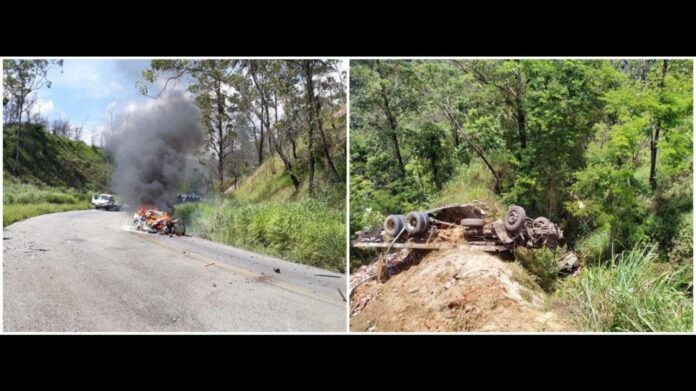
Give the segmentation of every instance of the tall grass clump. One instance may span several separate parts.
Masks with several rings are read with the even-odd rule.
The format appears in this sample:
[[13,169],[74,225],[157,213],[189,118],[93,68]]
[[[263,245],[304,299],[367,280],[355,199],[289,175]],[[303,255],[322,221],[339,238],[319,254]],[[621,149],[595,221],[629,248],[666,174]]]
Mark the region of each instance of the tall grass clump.
[[294,202],[273,203],[269,202],[252,203],[231,199],[200,204],[197,209],[198,216],[193,219],[194,230],[203,236],[215,241],[289,259],[296,262],[340,272],[345,272],[345,214],[340,210],[334,209],[319,201],[309,200]]
[[642,244],[622,253],[602,266],[588,267],[582,270],[577,278],[571,278],[563,281],[559,289],[559,299],[575,320],[581,329],[600,332],[617,331],[655,332],[686,331],[692,330],[692,300],[683,289],[683,274],[689,272],[684,266],[656,263],[657,257],[655,246]]

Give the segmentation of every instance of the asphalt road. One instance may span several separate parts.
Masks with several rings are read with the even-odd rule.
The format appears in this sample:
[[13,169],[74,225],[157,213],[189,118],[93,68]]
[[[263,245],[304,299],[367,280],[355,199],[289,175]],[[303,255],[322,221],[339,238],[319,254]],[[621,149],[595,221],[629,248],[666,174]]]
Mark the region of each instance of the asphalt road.
[[4,229],[3,276],[4,330],[8,332],[30,331],[95,332],[259,332],[266,331],[289,332],[317,332],[346,331],[346,281],[344,275],[281,260],[192,237],[172,237],[136,232],[130,227],[131,213],[89,210],[43,215],[13,224]]

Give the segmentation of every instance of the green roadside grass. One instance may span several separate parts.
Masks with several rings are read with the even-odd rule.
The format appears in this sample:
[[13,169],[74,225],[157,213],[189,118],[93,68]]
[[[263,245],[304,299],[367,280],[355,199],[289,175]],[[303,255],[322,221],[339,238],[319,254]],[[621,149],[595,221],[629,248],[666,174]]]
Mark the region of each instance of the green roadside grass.
[[5,227],[16,222],[32,217],[45,214],[70,211],[77,210],[90,209],[90,205],[86,203],[72,204],[62,204],[40,203],[38,204],[27,204],[3,205],[3,227]]
[[49,187],[23,183],[19,183],[6,179],[3,182],[3,228],[15,222],[39,215],[76,210],[90,209],[89,199],[89,195],[73,189],[67,188]]
[[185,219],[188,228],[192,233],[214,241],[290,260],[296,262],[341,273],[345,272],[345,212],[331,207],[320,201],[308,200],[285,202],[265,202],[253,203],[232,199],[225,199],[193,204],[183,204],[176,208],[176,215]]

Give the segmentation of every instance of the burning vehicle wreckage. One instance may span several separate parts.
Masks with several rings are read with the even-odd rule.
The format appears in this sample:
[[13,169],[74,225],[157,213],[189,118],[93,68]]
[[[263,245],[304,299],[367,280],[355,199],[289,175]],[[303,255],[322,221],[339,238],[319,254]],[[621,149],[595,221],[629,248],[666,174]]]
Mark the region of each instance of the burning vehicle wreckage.
[[[504,217],[489,224],[486,223],[486,214],[482,208],[473,204],[455,204],[422,211],[416,211],[403,215],[390,215],[385,220],[383,228],[373,231],[359,231],[352,245],[358,248],[385,248],[387,253],[392,249],[431,250],[463,248],[475,249],[495,253],[514,253],[516,247],[535,248],[547,247],[553,250],[563,241],[563,231],[546,217],[529,218],[522,207],[515,205],[509,207]],[[573,252],[567,252],[558,259],[559,274],[565,275],[571,274],[579,268],[578,256]],[[380,263],[378,267],[378,280],[388,265],[382,265],[384,257],[379,257]]]
[[186,229],[184,221],[180,218],[176,219],[172,218],[172,214],[166,211],[161,210],[154,206],[141,206],[135,213],[133,217],[133,224],[136,230],[151,233],[158,233],[162,235],[179,236],[185,235]]

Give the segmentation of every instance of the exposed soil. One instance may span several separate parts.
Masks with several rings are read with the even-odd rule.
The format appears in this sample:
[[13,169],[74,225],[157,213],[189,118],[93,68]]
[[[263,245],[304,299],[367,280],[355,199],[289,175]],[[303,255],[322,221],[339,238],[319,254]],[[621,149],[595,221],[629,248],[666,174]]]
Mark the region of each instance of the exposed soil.
[[571,324],[559,314],[547,307],[545,294],[532,281],[524,269],[514,262],[506,262],[493,255],[481,251],[456,249],[458,250],[432,251],[421,259],[402,251],[391,256],[390,263],[399,263],[404,260],[398,268],[391,267],[387,270],[399,269],[385,282],[380,284],[375,279],[367,280],[370,268],[363,268],[351,276],[351,286],[355,288],[351,296],[351,331],[406,331],[410,332],[449,331],[508,332],[573,331]]

